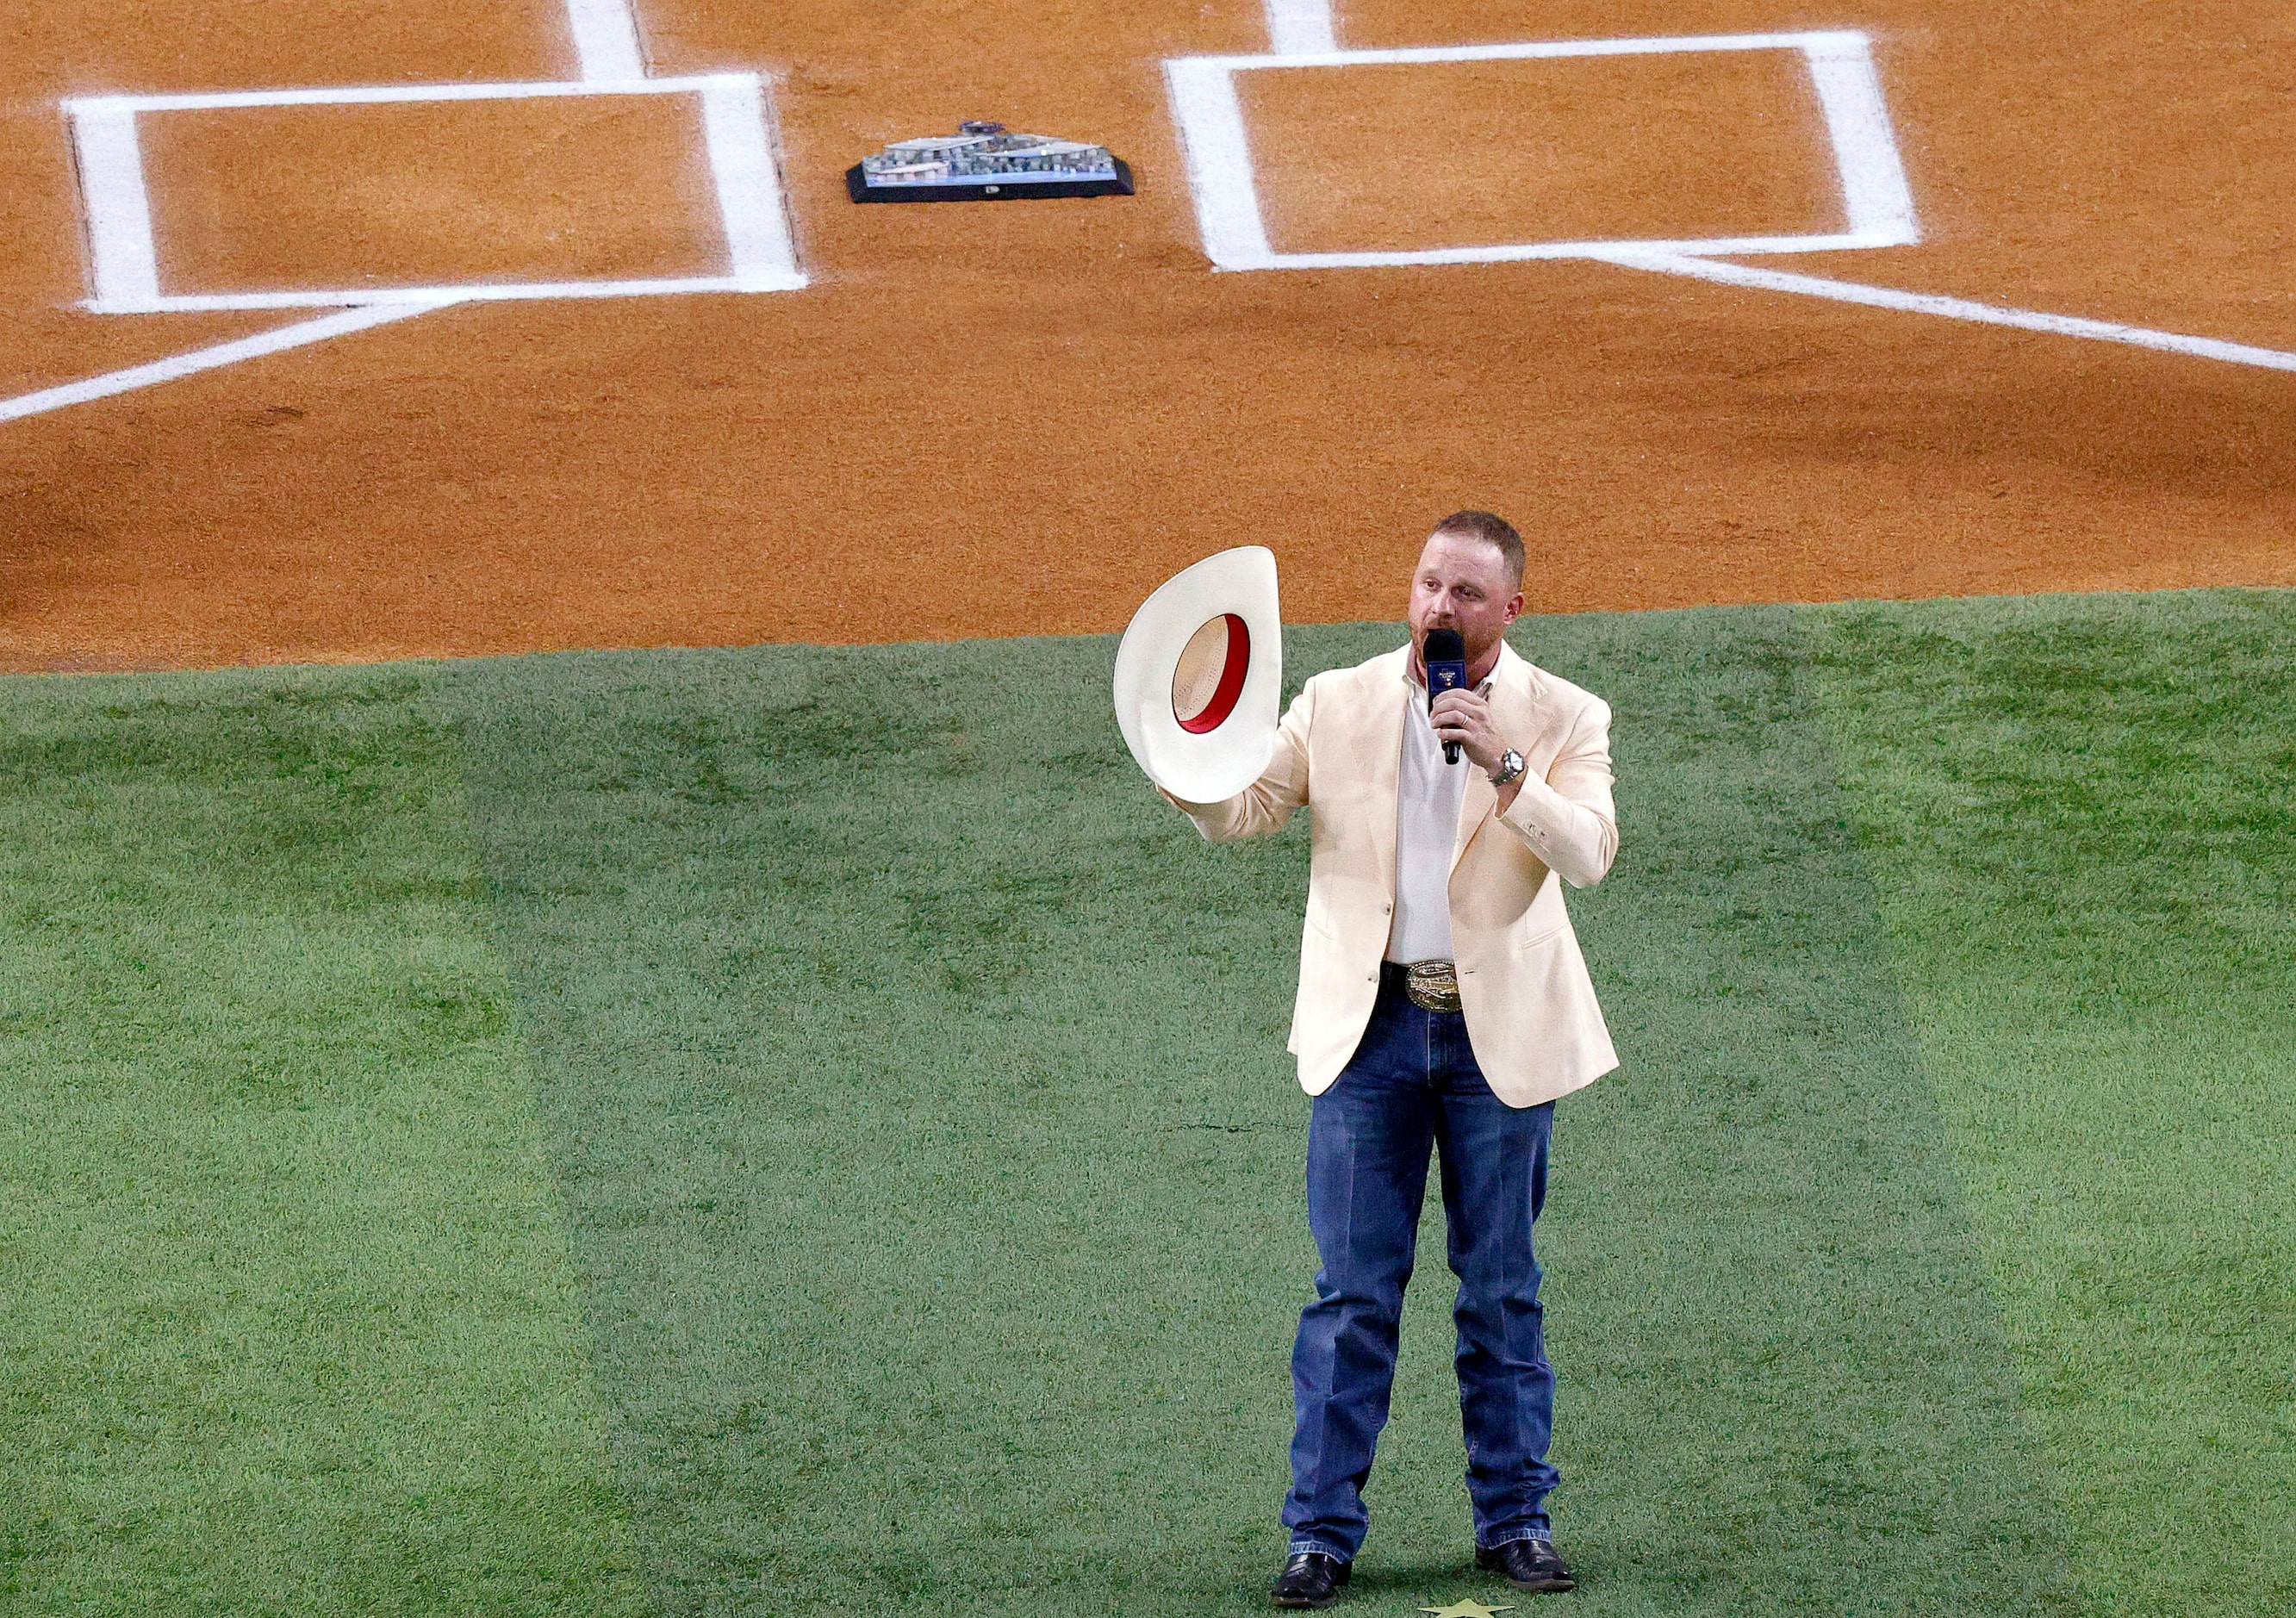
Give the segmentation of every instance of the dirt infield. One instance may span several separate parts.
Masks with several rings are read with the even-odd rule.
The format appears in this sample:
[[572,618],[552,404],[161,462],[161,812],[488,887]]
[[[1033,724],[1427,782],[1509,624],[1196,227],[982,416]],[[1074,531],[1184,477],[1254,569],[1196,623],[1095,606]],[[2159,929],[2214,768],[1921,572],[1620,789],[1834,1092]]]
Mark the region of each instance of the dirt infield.
[[1471,243],[1662,236],[1716,237],[1840,229],[1841,209],[1833,172],[1812,133],[1821,114],[1800,62],[1773,51],[1725,55],[1696,53],[1259,71],[1241,88],[1267,226],[1278,251],[1421,251]]
[[606,279],[692,274],[712,268],[722,251],[713,201],[691,160],[693,108],[667,97],[632,96],[577,102],[495,101],[423,105],[278,107],[158,119],[146,144],[158,240],[169,264],[186,283],[220,292],[299,285],[418,284],[447,273],[491,281],[539,273]]
[[[1470,503],[1510,513],[1534,538],[1533,610],[2295,580],[2296,375],[1575,262],[1211,274],[1201,251],[1159,64],[1173,55],[1267,51],[1267,22],[1250,0],[1015,7],[647,0],[639,7],[654,72],[768,71],[806,291],[464,306],[121,397],[0,424],[0,664],[22,669],[367,658],[556,647],[1109,630],[1178,564],[1231,542],[1273,544],[1295,620],[1389,615],[1397,566],[1433,514]],[[1923,246],[1759,260],[1772,267],[2296,349],[2296,26],[2252,5],[1872,1],[1816,16],[1742,1],[1517,7],[1369,0],[1339,14],[1349,47],[1856,26],[1871,34],[1926,238]],[[1283,246],[1428,245],[1441,233],[1740,226],[1801,231],[1832,209],[1810,98],[1745,62],[1710,78],[1672,61],[1660,70],[1513,70],[1414,82],[1404,70],[1266,92],[1267,211]],[[700,253],[680,123],[649,107],[603,152],[595,119],[266,118],[187,137],[150,159],[164,270],[217,286],[369,275],[499,274],[512,261],[609,274]],[[61,94],[571,77],[562,8],[304,0],[212,7],[201,21],[72,0],[41,0],[0,31],[0,398],[285,324],[294,314],[92,316],[69,307],[87,292]],[[865,151],[973,116],[1108,144],[1136,167],[1138,197],[1008,206],[853,208],[840,173]],[[1423,149],[1431,182],[1390,160],[1398,139]]]

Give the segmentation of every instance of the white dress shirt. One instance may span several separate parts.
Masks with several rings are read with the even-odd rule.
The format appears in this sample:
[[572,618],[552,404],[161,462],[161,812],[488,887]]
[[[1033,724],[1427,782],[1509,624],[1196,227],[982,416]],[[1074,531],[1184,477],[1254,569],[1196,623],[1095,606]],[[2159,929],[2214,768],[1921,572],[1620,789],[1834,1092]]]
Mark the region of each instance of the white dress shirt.
[[[1473,767],[1463,753],[1456,763],[1446,764],[1440,740],[1431,727],[1424,682],[1407,673],[1404,683],[1406,709],[1398,774],[1395,904],[1385,959],[1404,964],[1431,959],[1451,960],[1454,955],[1448,892],[1468,770]],[[1478,689],[1487,696],[1490,681]]]

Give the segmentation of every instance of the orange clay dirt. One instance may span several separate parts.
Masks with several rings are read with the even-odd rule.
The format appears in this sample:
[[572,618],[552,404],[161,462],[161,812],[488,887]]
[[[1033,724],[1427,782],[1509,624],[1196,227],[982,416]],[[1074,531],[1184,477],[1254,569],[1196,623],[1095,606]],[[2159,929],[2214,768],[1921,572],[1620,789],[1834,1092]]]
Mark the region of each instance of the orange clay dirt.
[[162,114],[145,119],[143,141],[160,258],[178,284],[217,292],[312,286],[341,289],[418,285],[454,280],[618,279],[723,274],[724,237],[705,165],[696,160],[700,123],[694,97],[643,96],[280,107]]
[[1412,251],[1496,243],[1654,237],[1681,239],[1838,232],[1846,228],[1839,185],[1818,129],[1822,115],[1800,55],[1767,51],[1256,70],[1239,82],[1265,221],[1274,249],[1285,252]]
[[[1403,569],[1431,518],[1462,505],[1509,513],[1531,537],[1531,610],[2296,580],[2296,374],[1578,262],[1211,274],[1202,255],[1160,66],[1165,57],[1268,48],[1254,0],[1018,4],[639,0],[653,72],[768,72],[807,291],[468,305],[0,427],[0,664],[69,669],[479,653],[532,648],[1109,631],[1179,565],[1236,542],[1274,546],[1294,620],[1394,616]],[[1926,238],[1922,246],[1741,262],[2296,350],[2296,26],[2280,7],[2210,0],[1865,0],[1814,12],[1767,0],[1554,0],[1529,6],[1360,0],[1338,21],[1349,47],[1858,27],[1871,35]],[[1841,215],[1813,95],[1783,58],[1686,58],[1270,72],[1246,87],[1267,218],[1279,248],[1342,250],[1578,235],[1830,229]],[[155,115],[144,120],[163,280],[171,290],[712,272],[719,264],[691,100]],[[0,398],[308,318],[310,313],[91,316],[71,158],[57,100],[71,94],[574,78],[564,12],[550,0],[217,0],[200,11],[29,0],[0,31]],[[1109,145],[1136,166],[1136,198],[955,206],[853,207],[841,171],[889,139],[945,131],[967,116]]]

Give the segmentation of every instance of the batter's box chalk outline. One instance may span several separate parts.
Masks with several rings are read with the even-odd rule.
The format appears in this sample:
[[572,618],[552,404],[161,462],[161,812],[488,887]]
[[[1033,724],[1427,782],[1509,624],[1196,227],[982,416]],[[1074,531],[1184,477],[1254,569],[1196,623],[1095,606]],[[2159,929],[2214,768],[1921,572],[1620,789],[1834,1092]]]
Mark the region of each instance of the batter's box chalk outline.
[[[62,103],[72,133],[89,244],[93,295],[80,306],[95,314],[134,314],[388,306],[434,308],[475,301],[795,291],[808,284],[797,261],[769,131],[766,86],[756,74],[730,73],[675,78],[82,96]],[[644,279],[464,283],[413,287],[288,290],[223,293],[162,291],[137,122],[141,114],[267,107],[666,94],[700,98],[705,147],[730,262],[727,275]]]
[[[1626,251],[1692,256],[1829,251],[1915,244],[1922,237],[1866,35],[1849,30],[1768,34],[1565,41],[1375,50],[1321,50],[1258,55],[1176,58],[1164,64],[1206,254],[1218,270],[1316,269],[1469,264],[1587,258]],[[1804,57],[1821,106],[1846,211],[1846,232],[1685,240],[1638,239],[1546,242],[1393,251],[1277,252],[1268,242],[1235,76],[1258,70],[1744,51],[1792,51]]]

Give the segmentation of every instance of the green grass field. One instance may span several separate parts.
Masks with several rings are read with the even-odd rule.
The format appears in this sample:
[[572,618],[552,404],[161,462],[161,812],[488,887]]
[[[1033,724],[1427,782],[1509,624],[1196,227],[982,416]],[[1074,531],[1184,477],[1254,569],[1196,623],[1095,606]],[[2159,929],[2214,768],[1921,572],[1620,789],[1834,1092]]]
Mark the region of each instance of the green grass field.
[[[0,681],[0,1609],[13,1614],[1205,1614],[1256,1613],[1279,1551],[1290,1330],[1313,1271],[1300,1192],[1306,1107],[1282,1049],[1305,878],[1302,836],[1213,850],[1144,787],[1108,715],[1106,639],[922,646],[564,655],[463,664]],[[1597,1614],[2282,1614],[2296,1589],[2296,595],[2210,593],[1544,619],[1521,626],[1520,649],[1612,701],[1623,835],[1619,870],[1572,902],[1626,1066],[1559,1109],[1547,1318],[1562,1384],[1554,1510],[1580,1591],[1529,1602],[1472,1571],[1439,1248],[1416,1289],[1352,1608],[1397,1616],[1463,1597]],[[1346,625],[1291,635],[1293,678],[1391,645],[1391,628]]]

